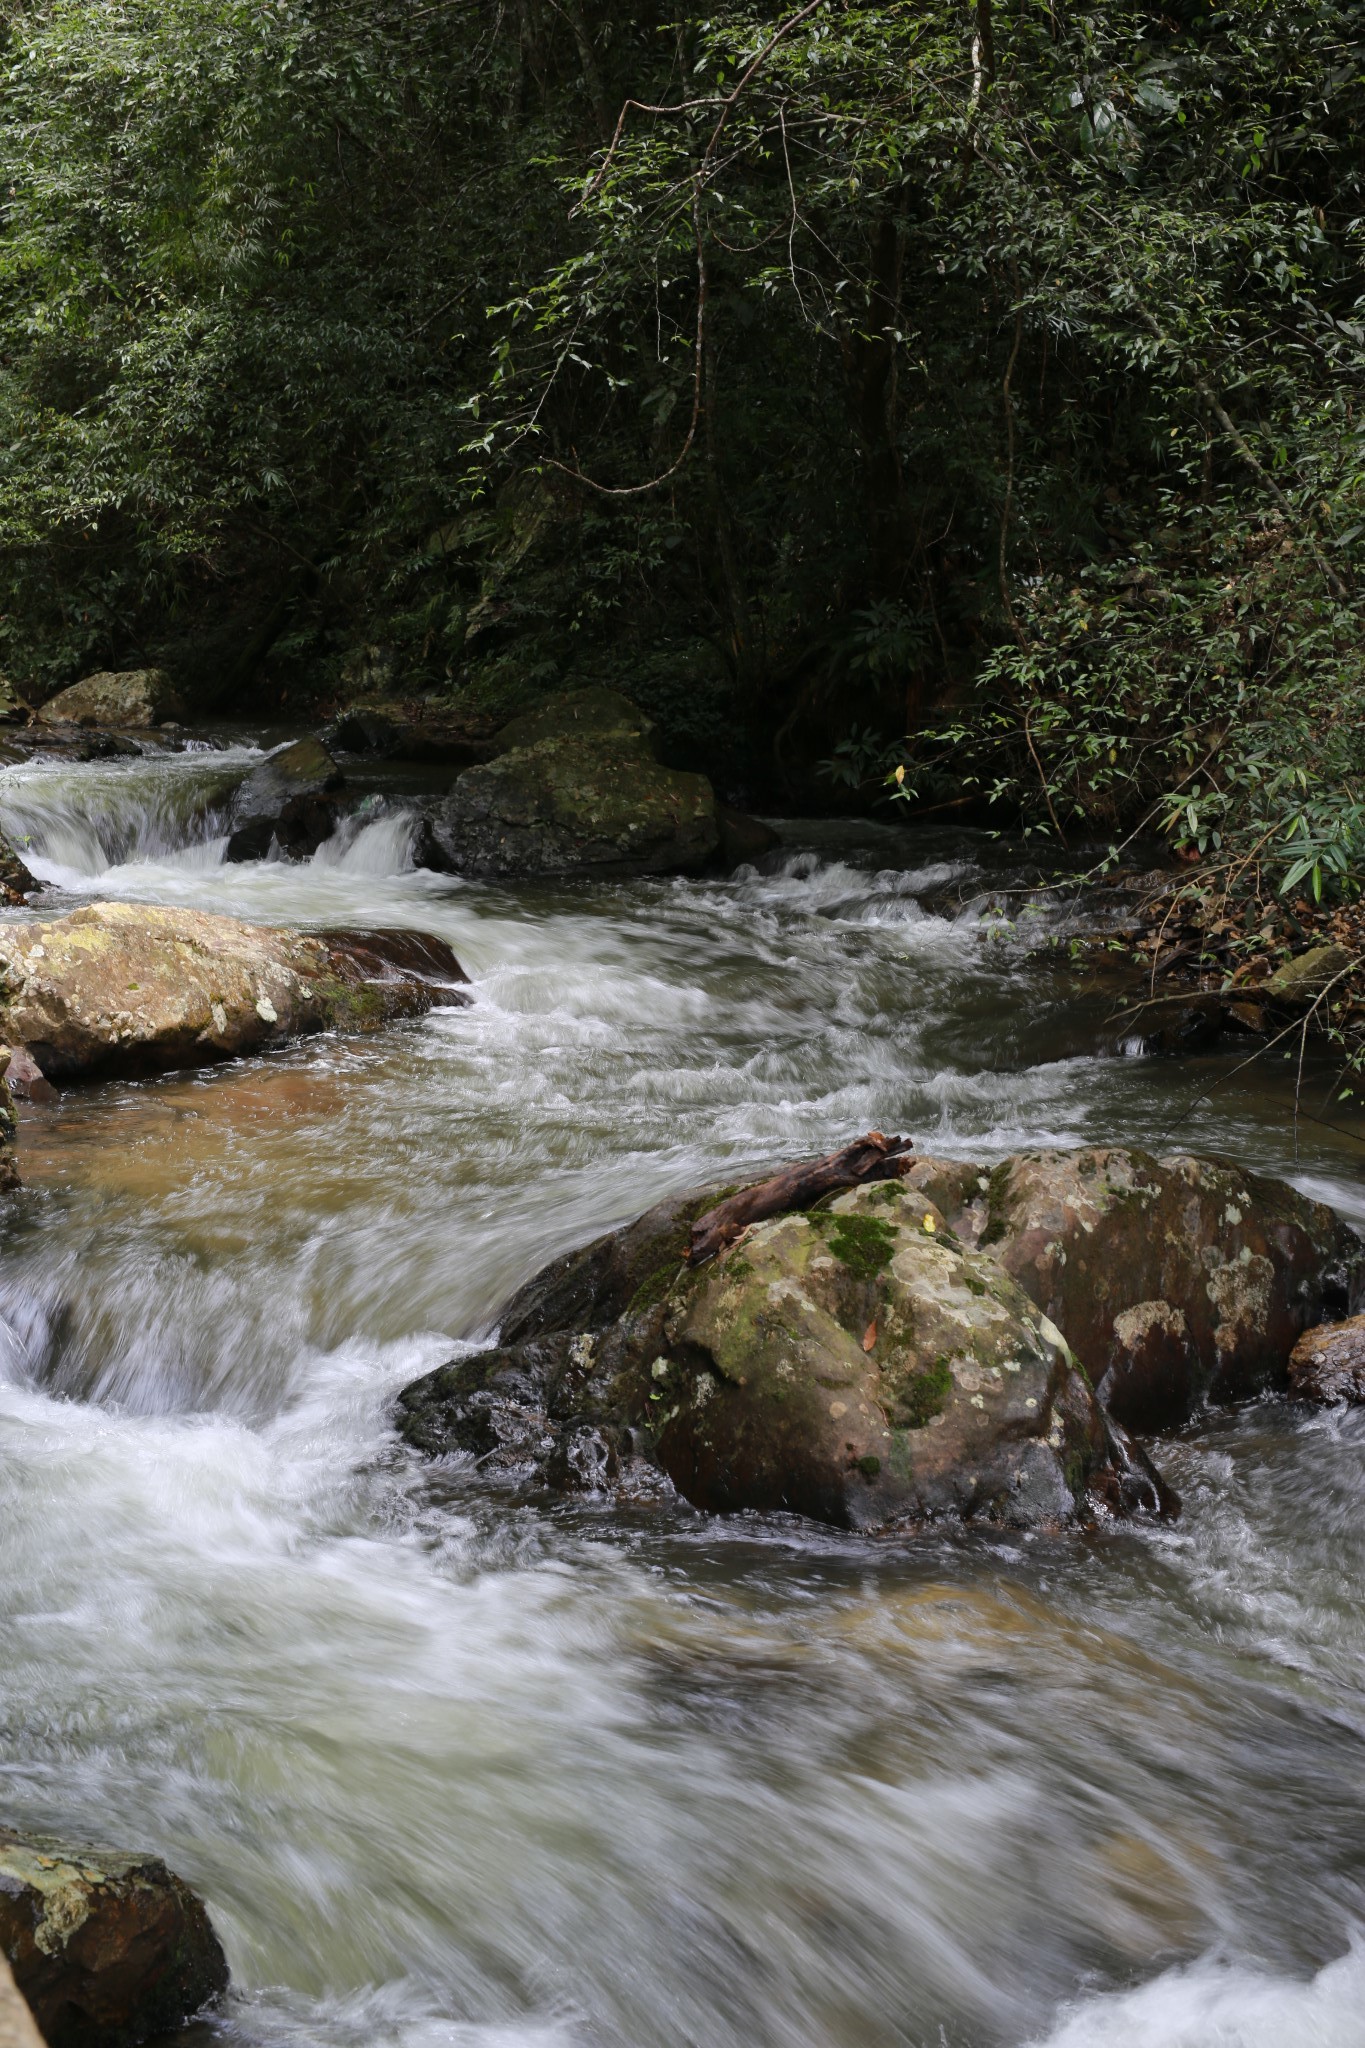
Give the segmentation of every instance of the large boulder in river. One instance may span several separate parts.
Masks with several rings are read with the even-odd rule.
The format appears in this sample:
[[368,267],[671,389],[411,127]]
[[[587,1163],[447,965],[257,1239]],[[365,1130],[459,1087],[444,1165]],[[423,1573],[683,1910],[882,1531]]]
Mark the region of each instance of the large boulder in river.
[[463,771],[447,797],[429,806],[418,861],[440,871],[487,878],[563,875],[622,876],[695,871],[715,855],[719,838],[714,792],[705,777],[661,767],[650,752],[651,723],[626,700],[605,689],[588,689],[556,698],[502,730],[498,757]]
[[1146,1431],[1178,1426],[1207,1401],[1233,1401],[1285,1383],[1289,1354],[1302,1331],[1354,1305],[1365,1277],[1360,1239],[1330,1209],[1286,1185],[1223,1160],[1110,1148],[1020,1153],[993,1167],[921,1159],[910,1177],[944,1212],[962,1237],[989,1253],[1063,1332],[1114,1415],[1128,1427]]
[[57,693],[42,706],[38,716],[46,723],[62,723],[109,728],[148,729],[184,717],[184,707],[166,673],[158,668],[96,673]]
[[203,1905],[194,1892],[154,1857],[123,1854],[0,1829],[0,1948],[49,2048],[128,2048],[154,2034],[171,2031],[223,1994],[229,1981],[226,1960]]
[[0,1041],[27,1049],[50,1080],[139,1073],[216,1061],[329,1028],[364,1030],[465,998],[455,986],[466,978],[445,942],[414,932],[300,934],[197,911],[112,902],[89,905],[58,919],[0,926]]
[[246,775],[232,798],[225,858],[232,863],[265,858],[273,851],[299,858],[310,856],[335,830],[340,809],[335,796],[345,783],[341,770],[320,740],[309,737],[276,749]]
[[1342,1404],[1365,1405],[1365,1315],[1357,1315],[1337,1324],[1318,1326],[1306,1332],[1297,1342],[1289,1360],[1290,1389],[1295,1396],[1318,1405]]
[[661,1205],[633,1226],[548,1269],[508,1306],[499,1349],[441,1368],[400,1396],[399,1429],[419,1450],[471,1452],[495,1470],[548,1486],[638,1485],[652,1466],[694,1504],[713,1511],[785,1509],[863,1532],[908,1526],[943,1517],[1020,1527],[1063,1526],[1102,1512],[1170,1504],[1147,1462],[1108,1420],[1061,1334],[992,1259],[965,1249],[919,1190],[889,1182],[851,1190],[809,1213],[790,1213],[753,1224],[714,1262],[693,1270],[683,1262],[688,1224],[710,1198]]

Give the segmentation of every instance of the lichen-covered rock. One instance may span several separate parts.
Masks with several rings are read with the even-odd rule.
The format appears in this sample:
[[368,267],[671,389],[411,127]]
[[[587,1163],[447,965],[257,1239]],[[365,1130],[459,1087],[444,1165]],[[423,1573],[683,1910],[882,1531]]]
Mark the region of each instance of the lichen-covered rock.
[[334,832],[340,810],[336,796],[345,780],[335,760],[318,739],[309,737],[278,749],[269,755],[243,779],[232,799],[225,859],[234,862],[265,858],[274,850],[300,859],[309,856]]
[[940,1204],[959,1233],[991,1254],[1067,1337],[1113,1415],[1130,1428],[1146,1431],[1178,1426],[1207,1401],[1235,1400],[1284,1383],[1290,1352],[1303,1330],[1351,1306],[1362,1285],[1362,1243],[1332,1211],[1281,1182],[1217,1159],[1103,1148],[1017,1154],[993,1167],[921,1160],[912,1181]]
[[201,1900],[157,1859],[68,1844],[0,1829],[0,1948],[49,2048],[129,2048],[151,2035],[173,2029],[224,1993],[229,1979],[226,1961]]
[[1296,1397],[1324,1406],[1336,1403],[1365,1404],[1365,1315],[1358,1315],[1335,1325],[1321,1325],[1306,1332],[1297,1342],[1289,1360],[1289,1386]]
[[597,745],[610,744],[652,751],[653,722],[626,697],[606,687],[590,686],[553,695],[531,710],[509,721],[498,732],[495,744],[499,753],[521,750],[551,740]]
[[714,793],[705,777],[664,768],[652,757],[652,723],[618,692],[594,687],[555,696],[501,728],[495,758],[464,770],[447,797],[427,807],[417,851],[418,863],[441,871],[485,877],[603,875],[619,876],[693,871],[705,865],[718,848],[719,828]]
[[57,693],[43,705],[38,716],[46,723],[66,723],[78,725],[147,730],[184,716],[184,707],[165,671],[150,668],[118,672],[98,672]]
[[0,1038],[28,1050],[45,1076],[55,1080],[147,1072],[216,1061],[327,1028],[372,1029],[394,1018],[420,1015],[435,1004],[467,1001],[453,986],[466,978],[444,942],[416,933],[296,933],[193,910],[99,902],[54,920],[0,926]]
[[1062,1526],[1098,1512],[1171,1505],[1143,1457],[1110,1425],[1060,1333],[993,1261],[958,1244],[934,1204],[899,1183],[850,1190],[809,1214],[788,1214],[753,1225],[715,1262],[694,1271],[682,1262],[689,1221],[714,1195],[671,1204],[548,1270],[508,1306],[499,1350],[457,1362],[404,1391],[398,1418],[403,1435],[424,1452],[467,1451],[503,1472],[558,1487],[639,1486],[642,1468],[660,1470],[685,1498],[710,1511],[783,1509],[865,1532],[944,1518],[983,1519],[1013,1527]]

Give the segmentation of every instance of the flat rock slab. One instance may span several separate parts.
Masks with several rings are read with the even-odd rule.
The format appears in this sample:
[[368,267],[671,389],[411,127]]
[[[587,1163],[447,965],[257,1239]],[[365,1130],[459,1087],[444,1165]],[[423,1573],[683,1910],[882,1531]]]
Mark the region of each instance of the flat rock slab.
[[[227,1963],[203,1905],[194,1892],[158,1860],[0,1830],[0,1950],[49,2048],[125,2048],[177,2026],[222,1994],[229,1983]],[[0,1992],[0,2030],[6,2021]]]
[[405,932],[299,934],[204,912],[120,903],[96,903],[54,920],[0,927],[0,1038],[29,1052],[45,1077],[54,1080],[137,1074],[210,1063],[328,1029],[366,1030],[446,1004],[468,1001],[457,986],[467,980],[449,947],[429,935]]

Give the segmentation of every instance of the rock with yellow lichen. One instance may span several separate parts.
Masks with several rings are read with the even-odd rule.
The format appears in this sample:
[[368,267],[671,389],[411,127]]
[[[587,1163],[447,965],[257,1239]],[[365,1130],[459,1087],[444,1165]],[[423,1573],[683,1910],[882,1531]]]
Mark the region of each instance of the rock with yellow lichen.
[[926,1159],[917,1162],[911,1180],[940,1205],[963,1240],[985,1250],[1064,1332],[1111,1411],[1131,1429],[1152,1430],[1179,1426],[1208,1401],[1229,1401],[1285,1385],[1290,1352],[1302,1331],[1355,1305],[1365,1282],[1361,1240],[1331,1209],[1277,1179],[1250,1172],[1230,1160],[1182,1154],[1160,1157],[1135,1149],[1087,1148],[1076,1151],[1029,1151],[989,1166]]
[[1173,1504],[1143,1456],[1105,1416],[1063,1336],[997,1264],[960,1243],[933,1202],[898,1181],[851,1189],[808,1213],[789,1213],[752,1225],[714,1262],[692,1269],[682,1257],[696,1204],[664,1204],[633,1227],[546,1271],[507,1308],[499,1351],[449,1365],[400,1397],[400,1429],[419,1450],[468,1452],[535,1485],[639,1487],[650,1467],[704,1510],[784,1510],[867,1532],[950,1518],[1021,1527],[1060,1527],[1107,1512],[1160,1509]]
[[0,1829],[0,1950],[49,2048],[126,2048],[178,2025],[221,1996],[228,1984],[228,1967],[204,1906],[194,1892],[155,1858],[114,1852]]
[[197,911],[114,902],[89,905],[61,918],[0,926],[0,1040],[25,1049],[51,1081],[142,1073],[214,1062],[329,1028],[364,1030],[444,1004],[467,1001],[456,986],[466,979],[449,948],[437,939],[411,932],[300,934]]

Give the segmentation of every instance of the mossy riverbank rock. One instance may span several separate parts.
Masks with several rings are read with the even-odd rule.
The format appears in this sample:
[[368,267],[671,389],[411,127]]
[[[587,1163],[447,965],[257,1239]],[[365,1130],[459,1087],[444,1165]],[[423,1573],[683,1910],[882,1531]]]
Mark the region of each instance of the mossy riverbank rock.
[[1365,1281],[1362,1241],[1332,1211],[1279,1181],[1224,1160],[1114,1148],[1023,1152],[993,1166],[921,1159],[911,1180],[941,1206],[959,1235],[991,1255],[1067,1337],[1112,1413],[1129,1428],[1148,1431],[1179,1426],[1208,1401],[1229,1401],[1285,1384],[1290,1351],[1304,1330],[1355,1305]]
[[592,688],[553,699],[502,729],[496,758],[464,770],[447,797],[428,806],[418,859],[439,871],[489,878],[564,875],[624,876],[696,871],[714,857],[719,841],[715,796],[706,777],[665,768],[655,760],[650,745],[651,723],[625,699],[610,691]]
[[400,1396],[399,1430],[424,1452],[470,1451],[499,1473],[530,1486],[647,1489],[652,1471],[708,1511],[785,1509],[857,1531],[890,1530],[944,1517],[1014,1527],[1060,1527],[1103,1513],[1170,1504],[1145,1459],[1108,1421],[1061,1334],[995,1262],[957,1243],[940,1210],[917,1190],[893,1181],[850,1191],[808,1213],[790,1213],[750,1226],[720,1258],[696,1270],[683,1264],[689,1224],[715,1194],[662,1205],[631,1227],[545,1270],[507,1306],[499,1349],[440,1369]]
[[368,1030],[396,1018],[421,1015],[435,1004],[467,1001],[455,985],[466,979],[452,953],[441,940],[410,932],[301,934],[192,910],[113,902],[88,905],[62,918],[0,926],[0,1040],[26,1049],[52,1080],[128,1075],[212,1062],[327,1029]]
[[43,722],[137,730],[150,729],[184,716],[184,707],[167,674],[162,669],[148,668],[94,674],[57,693],[42,706],[39,715]]
[[176,2027],[222,1995],[228,1984],[228,1966],[203,1904],[194,1892],[155,1858],[69,1844],[0,1828],[0,1948],[49,2048],[125,2048]]

